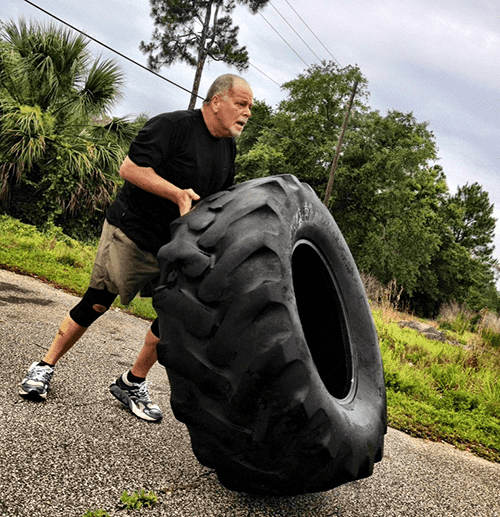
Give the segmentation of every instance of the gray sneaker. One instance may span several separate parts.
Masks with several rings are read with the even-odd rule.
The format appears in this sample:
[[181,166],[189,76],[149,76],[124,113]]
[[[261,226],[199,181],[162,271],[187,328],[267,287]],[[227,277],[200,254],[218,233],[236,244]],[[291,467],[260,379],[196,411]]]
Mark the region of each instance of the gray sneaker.
[[26,376],[21,383],[19,394],[25,398],[36,401],[42,401],[46,399],[50,381],[51,381],[54,371],[54,367],[47,366],[40,366],[38,362],[34,362],[31,366]]
[[160,409],[157,405],[152,404],[148,391],[148,385],[151,384],[144,381],[138,384],[127,381],[127,373],[124,373],[110,385],[110,391],[114,396],[134,413],[138,417],[144,420],[155,422],[159,422],[162,418],[162,413]]

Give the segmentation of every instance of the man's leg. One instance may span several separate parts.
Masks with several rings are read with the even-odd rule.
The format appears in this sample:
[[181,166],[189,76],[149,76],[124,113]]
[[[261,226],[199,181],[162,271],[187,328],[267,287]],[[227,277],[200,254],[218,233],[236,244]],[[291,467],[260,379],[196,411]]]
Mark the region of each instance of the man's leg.
[[156,346],[159,341],[158,323],[156,319],[146,335],[145,341],[141,350],[132,368],[129,372],[122,374],[110,387],[110,392],[127,407],[138,417],[144,420],[155,422],[159,422],[162,418],[162,414],[160,408],[152,403],[147,388],[146,377],[154,363],[157,361],[157,355]]
[[71,348],[84,334],[88,327],[83,327],[74,321],[69,314],[68,314],[61,324],[57,334],[51,346],[43,359],[44,362],[54,367],[59,360],[59,359],[68,352]]
[[157,345],[159,341],[159,337],[156,336],[151,329],[149,329],[143,346],[130,372],[136,377],[141,378],[145,378],[153,365],[157,360]]
[[43,360],[32,364],[26,377],[23,379],[19,393],[23,397],[38,401],[46,399],[49,385],[53,375],[55,365],[72,347],[82,336],[90,325],[109,308],[116,296],[115,294],[105,291],[89,288],[82,299],[70,312],[63,321],[52,343]]

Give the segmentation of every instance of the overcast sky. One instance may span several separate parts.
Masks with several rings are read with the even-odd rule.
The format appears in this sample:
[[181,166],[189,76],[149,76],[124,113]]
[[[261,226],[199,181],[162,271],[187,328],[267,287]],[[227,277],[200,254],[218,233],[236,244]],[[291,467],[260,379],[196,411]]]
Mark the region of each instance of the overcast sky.
[[[274,106],[285,97],[279,85],[294,78],[312,63],[333,58],[342,66],[358,65],[368,81],[369,105],[383,114],[389,109],[412,111],[419,122],[427,121],[436,138],[440,159],[451,193],[455,193],[458,186],[478,182],[489,194],[491,202],[495,204],[495,217],[500,220],[500,9],[497,0],[314,0],[273,0],[260,14],[253,15],[245,8],[238,5],[233,19],[240,28],[239,41],[247,47],[252,65],[243,75],[252,85],[256,98]],[[147,58],[137,49],[141,40],[149,42],[153,27],[148,0],[31,0],[37,5],[133,59],[145,65]],[[190,95],[92,42],[89,49],[96,55],[115,58],[127,75],[123,101],[113,111],[117,116],[158,113],[187,107]],[[0,19],[4,21],[21,17],[47,22],[53,19],[22,0],[2,0]],[[161,75],[191,90],[195,70],[182,65],[176,65],[161,70]],[[236,71],[218,63],[206,65],[199,94],[204,95],[213,79],[223,73]],[[497,225],[495,258],[500,259],[500,221]],[[307,47],[288,24],[306,41]]]

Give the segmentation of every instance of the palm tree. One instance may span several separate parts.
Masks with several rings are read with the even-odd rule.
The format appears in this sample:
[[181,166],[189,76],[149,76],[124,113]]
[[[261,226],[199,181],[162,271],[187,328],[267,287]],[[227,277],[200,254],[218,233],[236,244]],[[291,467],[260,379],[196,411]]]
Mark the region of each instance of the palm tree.
[[40,224],[51,221],[74,229],[108,206],[119,184],[117,172],[133,133],[125,119],[109,118],[108,111],[119,98],[124,76],[113,61],[99,59],[93,60],[88,49],[88,39],[52,25],[46,26],[21,20],[17,25],[13,22],[4,25],[0,31],[0,175],[0,201],[5,211],[25,221]]

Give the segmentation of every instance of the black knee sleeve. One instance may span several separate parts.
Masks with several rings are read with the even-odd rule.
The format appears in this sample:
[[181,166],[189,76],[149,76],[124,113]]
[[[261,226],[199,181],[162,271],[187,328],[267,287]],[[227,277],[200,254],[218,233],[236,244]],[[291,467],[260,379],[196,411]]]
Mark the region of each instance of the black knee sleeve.
[[156,337],[159,339],[160,337],[159,329],[158,318],[156,318],[153,322],[151,326],[151,331],[154,335]]
[[87,291],[81,300],[70,312],[71,318],[79,325],[86,328],[90,326],[95,320],[107,311],[113,302],[117,295],[106,290],[95,289],[89,287]]

